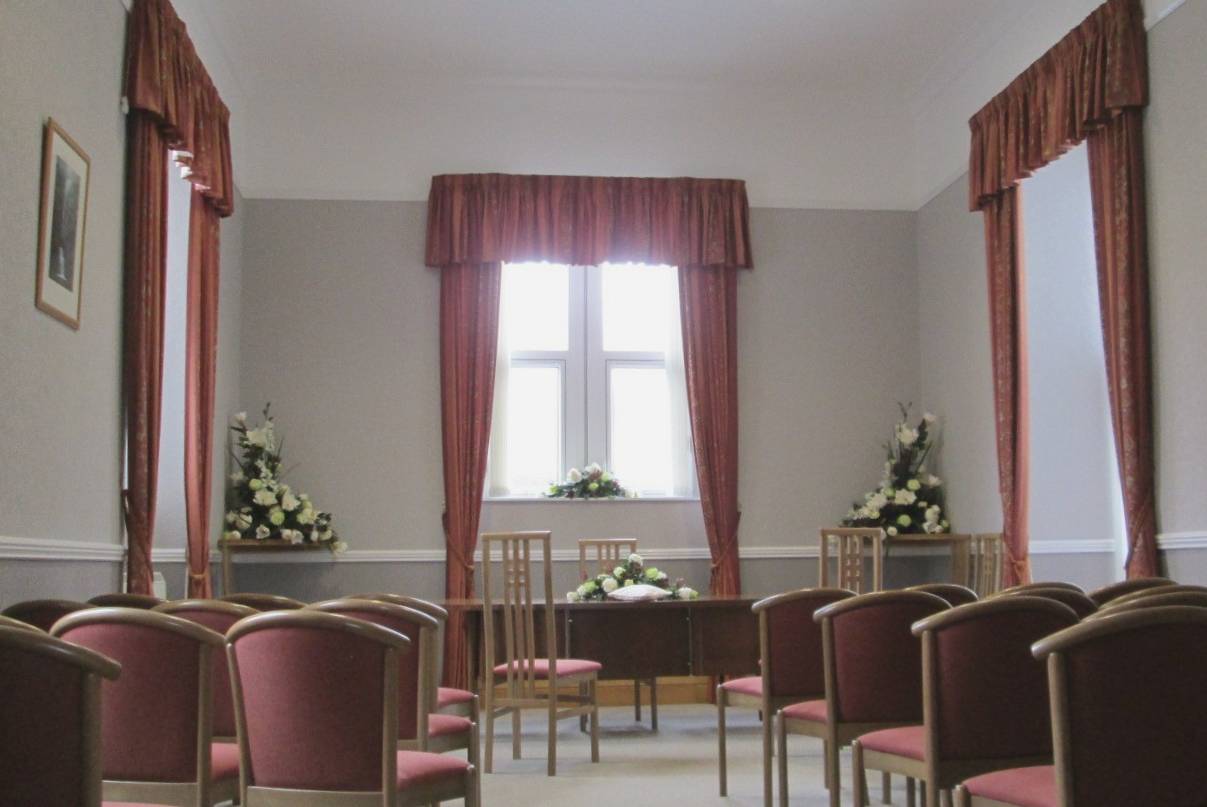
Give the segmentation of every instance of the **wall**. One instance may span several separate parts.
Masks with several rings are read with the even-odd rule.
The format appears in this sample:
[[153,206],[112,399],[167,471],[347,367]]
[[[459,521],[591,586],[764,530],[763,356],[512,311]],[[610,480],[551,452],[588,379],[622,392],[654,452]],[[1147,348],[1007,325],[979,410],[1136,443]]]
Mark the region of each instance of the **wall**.
[[[247,409],[271,399],[286,441],[290,481],[337,515],[337,525],[354,550],[349,556],[383,564],[244,565],[241,584],[330,592],[385,583],[441,589],[442,550],[438,345],[438,274],[422,266],[423,203],[253,200],[247,204],[241,385]],[[739,277],[742,541],[747,590],[760,593],[802,584],[815,576],[815,562],[807,556],[818,526],[832,522],[879,477],[881,442],[891,429],[896,402],[916,399],[918,360],[912,344],[917,306],[913,265],[914,216],[905,213],[754,209],[751,218],[758,268]],[[574,555],[577,537],[635,534],[671,572],[707,586],[707,546],[698,502],[611,502],[607,503],[489,502],[483,510],[482,530],[551,528],[558,556]],[[573,563],[558,571],[559,585],[573,578]]]

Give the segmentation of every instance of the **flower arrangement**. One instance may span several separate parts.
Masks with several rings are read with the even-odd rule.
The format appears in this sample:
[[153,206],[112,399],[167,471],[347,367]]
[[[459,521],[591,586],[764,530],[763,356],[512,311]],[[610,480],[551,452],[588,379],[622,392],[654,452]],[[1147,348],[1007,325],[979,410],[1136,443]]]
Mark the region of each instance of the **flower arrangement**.
[[885,446],[887,453],[883,476],[879,487],[865,495],[863,504],[855,503],[842,522],[843,527],[881,527],[889,535],[922,532],[933,534],[946,532],[951,528],[944,512],[944,498],[941,479],[926,471],[925,461],[932,448],[932,438],[937,419],[932,413],[925,413],[914,428],[908,425],[909,407],[899,404],[902,418],[895,426],[893,437]]
[[643,559],[639,554],[634,553],[629,555],[623,564],[617,566],[609,573],[602,573],[593,578],[587,579],[576,590],[566,593],[567,600],[571,602],[586,601],[602,601],[618,589],[643,584],[671,592],[667,599],[689,600],[699,598],[698,592],[686,585],[684,579],[680,578],[672,585],[666,572],[660,570],[655,567],[645,567]]
[[571,468],[565,481],[551,484],[545,493],[546,498],[566,498],[570,499],[626,497],[630,495],[614,476],[596,463],[592,463],[580,472],[577,468]]
[[238,467],[230,476],[231,486],[228,490],[225,539],[234,540],[243,538],[284,540],[294,544],[313,543],[325,545],[334,555],[342,552],[348,547],[331,527],[332,515],[315,507],[308,495],[295,492],[281,480],[281,448],[284,442],[277,439],[269,403],[263,410],[264,423],[258,426],[249,426],[246,413],[236,414],[231,430],[236,434],[241,456],[232,455]]

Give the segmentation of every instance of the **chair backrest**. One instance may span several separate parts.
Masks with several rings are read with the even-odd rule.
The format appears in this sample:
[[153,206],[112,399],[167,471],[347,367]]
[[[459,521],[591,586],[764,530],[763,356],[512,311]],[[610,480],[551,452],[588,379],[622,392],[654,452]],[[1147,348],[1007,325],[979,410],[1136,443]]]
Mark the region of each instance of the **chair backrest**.
[[44,631],[48,631],[59,619],[68,614],[94,607],[88,603],[56,599],[38,599],[19,602],[4,609],[1,613],[5,616],[37,627]]
[[945,600],[952,608],[975,602],[979,599],[977,592],[966,586],[953,583],[929,583],[906,587],[905,591],[919,591],[936,595]]
[[[638,542],[636,538],[604,538],[600,539],[578,539],[579,557],[579,578],[584,581],[600,573],[609,572],[626,560],[629,555],[637,552]],[[595,558],[588,558],[593,553]]]
[[1084,593],[1063,587],[1032,587],[1025,590],[1017,591],[1003,592],[1003,597],[995,599],[1008,599],[1021,596],[1047,599],[1064,604],[1073,610],[1081,620],[1097,612],[1099,606]]
[[969,586],[977,592],[980,597],[986,597],[996,593],[1001,589],[1001,584],[1003,565],[1003,543],[1001,533],[982,533],[973,535],[970,544]]
[[211,652],[221,652],[222,636],[194,622],[166,614],[140,609],[100,607],[70,614],[54,624],[53,635],[108,656],[122,665],[121,679],[104,683],[102,708],[103,768],[105,779],[141,782],[198,782],[208,789],[210,777],[211,699]]
[[1202,765],[1202,750],[1207,740],[1207,686],[1207,654],[1200,650],[1207,645],[1207,609],[1171,606],[1139,609],[1087,621],[1041,640],[1032,648],[1036,657],[1047,661],[1052,707],[1054,751],[1060,804],[1072,807],[1131,807],[1135,805],[1207,805],[1207,766]]
[[108,593],[95,596],[87,600],[89,604],[99,607],[115,607],[150,610],[165,601],[152,595],[126,592],[124,593]]
[[391,603],[416,610],[426,614],[437,620],[439,624],[436,636],[435,643],[438,650],[435,682],[438,687],[443,680],[444,659],[446,628],[449,616],[448,610],[434,602],[411,596],[389,593],[349,594],[348,599],[372,600]]
[[1023,593],[1037,589],[1048,589],[1059,588],[1084,593],[1083,589],[1075,584],[1063,581],[1039,581],[1020,584],[1003,589],[998,592],[999,595],[1011,595]]
[[[548,658],[550,680],[556,680],[557,644],[552,600],[551,533],[547,531],[507,533],[489,533],[481,535],[485,673],[489,684],[494,666],[505,663],[505,681],[508,698],[534,698],[537,694],[536,658]],[[544,652],[538,651],[534,602],[539,598],[548,605],[544,609]],[[543,591],[535,595],[532,568],[534,551],[543,565]],[[503,647],[496,647],[494,605],[497,601],[501,603]],[[496,548],[500,557],[500,571],[497,580],[492,570]]]
[[914,624],[913,633],[922,639],[924,719],[929,760],[983,760],[1046,756],[1051,753],[1051,736],[1046,671],[1034,658],[1030,648],[1035,641],[1077,623],[1079,617],[1071,608],[1054,600],[1021,596],[991,598],[937,614]]
[[[1122,598],[1109,602],[1096,612],[1093,618],[1103,618],[1126,611],[1131,611],[1149,608],[1171,606],[1207,607],[1207,591],[1201,590],[1186,590],[1174,591],[1164,588],[1151,590],[1153,595],[1134,599]],[[1189,589],[1191,587],[1176,587]]]
[[398,726],[398,740],[418,740],[421,748],[425,748],[428,737],[428,716],[437,709],[437,658],[440,654],[436,641],[440,624],[436,619],[416,609],[381,601],[346,598],[312,604],[309,609],[329,613],[334,613],[380,625],[407,637],[411,642],[411,652],[400,655],[398,694],[399,711]]
[[1207,586],[1183,584],[1171,584],[1167,585],[1145,588],[1111,599],[1108,604],[1113,607],[1151,597],[1160,596],[1172,593],[1195,592],[1207,592]]
[[888,591],[862,595],[831,604],[817,611],[814,618],[822,624],[826,672],[826,700],[831,718],[843,722],[884,723],[922,721],[921,646],[910,630],[914,622],[950,608],[942,598],[924,592]]
[[[258,612],[249,607],[223,601],[200,599],[190,599],[163,603],[151,610],[182,618],[203,626],[223,636],[237,621]],[[211,690],[212,735],[217,739],[233,739],[236,735],[236,724],[229,668],[224,651],[218,650],[210,654],[211,672],[210,676]]]
[[821,627],[812,617],[815,612],[826,605],[854,596],[853,592],[840,589],[805,589],[778,594],[753,604],[752,609],[759,617],[761,668],[765,698],[797,696],[801,699],[824,696],[825,682]]
[[237,593],[221,597],[221,601],[244,605],[261,612],[284,610],[299,610],[305,607],[306,603],[285,596],[263,593]]
[[[882,584],[878,573],[885,533],[881,528],[847,528],[831,527],[820,529],[819,534],[821,545],[828,547],[831,541],[837,545],[837,574],[836,587],[860,593],[878,590]],[[819,586],[824,588],[830,586],[828,563],[822,562],[819,567]],[[873,566],[873,580],[865,585],[864,557],[871,557]]]
[[117,678],[121,665],[96,653],[49,636],[37,629],[0,626],[0,750],[0,801],[7,807],[42,807],[46,805],[78,805],[100,807],[102,784],[100,757],[101,679]]
[[1088,596],[1100,606],[1117,598],[1140,590],[1163,587],[1174,584],[1175,581],[1162,577],[1151,577],[1147,578],[1135,578],[1104,586],[1089,592]]
[[336,614],[309,609],[258,614],[240,621],[228,632],[227,641],[239,727],[241,763],[246,786],[324,791],[361,791],[387,794],[385,804],[395,804],[397,765],[399,654],[410,651],[409,639],[382,626]]
[[0,627],[24,629],[41,633],[46,633],[42,629],[35,625],[5,616],[0,615]]

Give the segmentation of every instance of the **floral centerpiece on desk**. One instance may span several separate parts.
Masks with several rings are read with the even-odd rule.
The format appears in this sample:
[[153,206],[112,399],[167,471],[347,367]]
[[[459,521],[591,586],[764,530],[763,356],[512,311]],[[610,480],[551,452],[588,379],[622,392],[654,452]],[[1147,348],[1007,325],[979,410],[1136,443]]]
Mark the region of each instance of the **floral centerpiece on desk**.
[[552,483],[545,493],[546,498],[588,499],[593,498],[620,498],[632,496],[611,473],[605,470],[598,463],[592,463],[581,471],[576,468],[571,468],[565,481],[558,483]]
[[927,472],[925,462],[933,447],[933,435],[937,420],[933,414],[925,413],[914,428],[909,425],[909,406],[899,405],[902,417],[895,427],[892,439],[885,445],[887,456],[880,485],[874,490],[865,494],[863,502],[854,504],[841,523],[844,527],[881,527],[890,537],[902,533],[923,533],[934,534],[949,532],[950,526],[944,511],[944,497],[941,478]]
[[604,600],[619,590],[639,586],[648,586],[666,593],[658,593],[649,599],[666,599],[689,600],[699,598],[698,592],[686,585],[684,579],[680,578],[672,585],[667,573],[654,567],[645,567],[643,559],[639,554],[633,553],[628,556],[624,563],[615,567],[610,573],[605,572],[583,582],[576,590],[567,593],[567,600],[571,602]]
[[284,442],[277,439],[269,403],[263,410],[264,423],[258,426],[249,425],[246,413],[236,414],[231,430],[237,435],[239,454],[231,453],[238,468],[230,475],[231,486],[228,490],[225,539],[283,540],[293,544],[321,544],[336,555],[348,548],[332,527],[332,514],[317,508],[307,494],[296,492],[281,479],[281,449]]

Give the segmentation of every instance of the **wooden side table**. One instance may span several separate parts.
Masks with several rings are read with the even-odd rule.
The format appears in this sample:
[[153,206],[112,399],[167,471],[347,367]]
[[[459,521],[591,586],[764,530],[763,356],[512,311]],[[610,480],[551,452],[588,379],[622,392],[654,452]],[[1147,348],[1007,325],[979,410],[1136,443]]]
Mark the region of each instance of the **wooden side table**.
[[220,539],[218,545],[222,558],[222,592],[224,596],[236,593],[234,588],[233,555],[240,553],[256,553],[291,552],[321,550],[327,551],[327,547],[316,543],[293,544],[280,539],[238,539],[234,540]]
[[839,558],[838,585],[863,593],[863,548],[870,542],[873,571],[871,592],[883,590],[883,562],[885,550],[894,545],[921,546],[948,546],[951,554],[951,582],[968,586],[971,563],[972,535],[951,533],[880,535],[878,530],[862,530],[855,528],[832,528],[820,531],[822,536],[819,545],[819,587],[830,586],[829,571],[830,543],[835,538],[839,546]]

